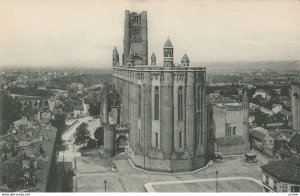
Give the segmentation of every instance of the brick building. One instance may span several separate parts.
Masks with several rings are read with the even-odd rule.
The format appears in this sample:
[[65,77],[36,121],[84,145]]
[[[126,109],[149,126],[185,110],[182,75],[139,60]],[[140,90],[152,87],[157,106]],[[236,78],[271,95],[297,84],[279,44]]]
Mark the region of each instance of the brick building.
[[[164,61],[163,65],[156,65],[156,58],[154,53],[151,57],[151,65],[148,65],[147,30],[147,13],[143,12],[139,14],[126,11],[125,16],[124,51],[122,66],[118,66],[119,64],[117,56],[113,56],[113,81],[116,91],[120,95],[122,103],[118,109],[118,120],[114,120],[119,123],[119,128],[115,129],[111,126],[106,126],[105,131],[105,142],[104,147],[106,151],[114,152],[118,151],[118,144],[112,145],[113,142],[118,143],[119,139],[116,135],[119,134],[120,125],[129,125],[129,132],[127,140],[129,144],[128,151],[130,153],[131,159],[136,166],[151,170],[177,171],[192,170],[204,166],[207,162],[207,129],[205,91],[206,69],[203,67],[190,67],[188,55],[183,55],[180,66],[175,66],[173,61],[174,53],[174,48],[169,38],[163,47]],[[117,50],[114,48],[113,55],[117,55]]]

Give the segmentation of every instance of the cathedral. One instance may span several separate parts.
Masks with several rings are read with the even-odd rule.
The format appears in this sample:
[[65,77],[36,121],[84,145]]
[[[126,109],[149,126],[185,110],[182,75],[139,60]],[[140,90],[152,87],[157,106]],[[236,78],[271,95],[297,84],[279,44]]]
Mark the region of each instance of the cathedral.
[[[163,45],[163,64],[159,66],[156,62],[156,57],[154,52],[150,58],[150,66],[148,63],[147,12],[136,13],[125,10],[125,16],[124,39],[124,50],[122,56],[122,62],[120,63],[117,47],[113,49],[112,61],[113,71],[113,81],[117,94],[120,96],[121,102],[114,115],[114,126],[106,125],[104,135],[105,138],[104,149],[114,155],[120,147],[125,147],[134,165],[147,170],[164,171],[176,172],[177,171],[190,171],[202,167],[207,164],[208,159],[207,152],[207,117],[206,98],[205,94],[206,88],[206,67],[191,67],[189,58],[187,54],[183,54],[180,64],[175,66],[174,61],[174,47],[169,37]],[[127,140],[119,143],[118,134]]]

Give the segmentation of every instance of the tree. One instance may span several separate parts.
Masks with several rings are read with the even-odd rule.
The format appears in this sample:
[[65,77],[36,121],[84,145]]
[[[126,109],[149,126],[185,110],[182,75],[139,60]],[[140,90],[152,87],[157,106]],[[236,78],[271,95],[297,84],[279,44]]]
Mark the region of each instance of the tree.
[[90,139],[87,143],[87,147],[90,148],[95,148],[97,145],[97,141],[94,139]]
[[4,135],[5,134],[6,134],[8,129],[9,129],[10,124],[19,119],[20,119],[20,115],[22,104],[18,101],[13,99],[5,92],[1,92],[0,97],[0,130],[1,130],[0,134]]
[[65,120],[66,118],[65,113],[59,113],[55,114],[55,117],[53,121],[52,122],[52,126],[56,127],[58,131],[62,131],[66,126],[65,124]]
[[97,128],[94,134],[94,136],[97,140],[98,145],[103,145],[104,143],[104,128],[102,127],[98,127],[100,128]]
[[88,129],[88,124],[86,123],[80,123],[82,124],[78,127],[77,128],[74,137],[75,135],[75,140],[74,144],[78,145],[85,144],[91,139],[90,137],[90,133]]
[[288,87],[282,87],[281,90],[281,96],[290,96],[290,88]]
[[255,109],[254,111],[255,119],[255,124],[256,122],[257,126],[261,126],[266,127],[266,124],[270,122],[270,118],[265,114],[260,111],[259,109]]
[[89,108],[89,112],[90,116],[96,116],[100,115],[100,102],[96,102],[98,103],[92,103]]

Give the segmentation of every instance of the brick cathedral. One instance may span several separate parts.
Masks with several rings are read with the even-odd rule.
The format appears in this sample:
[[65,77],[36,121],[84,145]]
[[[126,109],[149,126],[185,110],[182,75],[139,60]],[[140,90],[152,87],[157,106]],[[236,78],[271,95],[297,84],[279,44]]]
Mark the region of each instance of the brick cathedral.
[[[151,65],[148,65],[147,12],[138,13],[125,10],[124,41],[122,59],[122,63],[120,63],[117,47],[113,49],[112,61],[113,69],[113,81],[115,88],[121,99],[121,103],[115,113],[113,121],[117,125],[111,126],[108,122],[104,132],[105,138],[104,149],[114,155],[118,148],[126,146],[126,152],[128,152],[133,163],[137,166],[148,170],[167,171],[183,171],[194,170],[203,166],[207,163],[207,115],[205,91],[206,72],[206,68],[202,67],[190,67],[190,61],[186,53],[184,54],[180,64],[175,66],[173,59],[175,53],[173,45],[170,39],[167,39],[163,47],[163,65],[156,65],[156,57],[153,52],[150,59]],[[121,135],[127,139],[119,144],[118,137]]]

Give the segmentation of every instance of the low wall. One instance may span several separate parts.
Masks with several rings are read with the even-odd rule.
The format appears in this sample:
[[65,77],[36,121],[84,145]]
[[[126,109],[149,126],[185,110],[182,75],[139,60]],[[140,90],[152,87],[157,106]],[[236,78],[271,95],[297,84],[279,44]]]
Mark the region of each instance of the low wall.
[[187,159],[165,160],[167,159],[157,159],[146,157],[142,155],[137,155],[133,153],[135,152],[131,152],[130,154],[132,162],[133,162],[135,166],[144,169],[151,171],[165,171],[172,172],[191,171],[200,168],[206,165],[206,158],[204,157],[195,158]]

